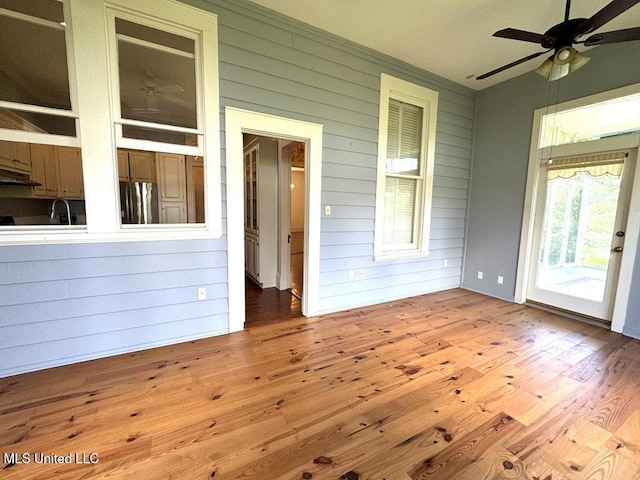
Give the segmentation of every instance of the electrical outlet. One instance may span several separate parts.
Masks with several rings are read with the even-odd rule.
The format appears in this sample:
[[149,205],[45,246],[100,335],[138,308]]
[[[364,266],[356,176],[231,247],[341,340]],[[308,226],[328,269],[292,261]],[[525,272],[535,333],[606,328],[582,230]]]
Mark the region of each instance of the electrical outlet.
[[354,278],[354,273],[351,269],[349,272],[348,270],[348,280],[353,280]]
[[504,282],[504,277],[500,275],[497,278],[497,283],[502,285]]
[[481,280],[483,279],[483,273],[482,271],[478,271],[477,274],[477,278]]
[[443,265],[444,267],[448,267],[448,259],[444,259]]
[[200,300],[205,300],[206,298],[206,288],[204,287],[199,287],[197,290],[197,299]]

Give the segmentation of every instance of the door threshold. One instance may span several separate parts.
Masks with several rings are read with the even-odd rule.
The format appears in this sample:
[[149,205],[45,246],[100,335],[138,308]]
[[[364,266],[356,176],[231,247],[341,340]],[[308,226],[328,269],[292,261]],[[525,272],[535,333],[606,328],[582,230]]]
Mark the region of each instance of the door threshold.
[[557,314],[593,325],[605,328],[609,330],[611,329],[611,321],[575,312],[557,307],[532,300],[527,299],[524,303],[526,305],[543,310],[548,312]]

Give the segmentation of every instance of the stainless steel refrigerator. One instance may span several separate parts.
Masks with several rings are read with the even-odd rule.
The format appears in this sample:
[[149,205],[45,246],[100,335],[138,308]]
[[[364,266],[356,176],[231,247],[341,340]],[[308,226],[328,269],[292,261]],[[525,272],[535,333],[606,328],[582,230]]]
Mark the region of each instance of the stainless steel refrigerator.
[[159,219],[158,198],[158,189],[156,183],[140,182],[120,182],[120,195],[122,224],[147,224],[160,223]]

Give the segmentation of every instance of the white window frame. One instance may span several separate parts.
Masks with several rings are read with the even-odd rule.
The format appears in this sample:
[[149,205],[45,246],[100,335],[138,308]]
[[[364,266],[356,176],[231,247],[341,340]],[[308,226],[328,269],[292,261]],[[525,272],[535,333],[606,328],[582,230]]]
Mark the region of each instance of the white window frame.
[[[429,252],[429,240],[435,155],[435,146],[438,100],[438,92],[383,73],[381,77],[379,115],[378,150],[375,227],[374,246],[374,260],[378,261],[427,256]],[[414,177],[417,181],[417,187],[414,214],[414,242],[409,245],[388,246],[383,243],[386,172],[387,139],[390,98],[423,108],[420,169],[420,174]]]
[[[222,221],[219,120],[218,44],[217,15],[171,0],[64,0],[68,32],[67,45],[72,105],[77,113],[77,138],[49,136],[45,143],[77,146],[81,147],[85,194],[86,226],[61,227],[55,226],[32,226],[0,228],[0,244],[59,242],[84,242],[211,238],[218,238],[223,234]],[[120,98],[113,99],[111,81],[113,56],[109,47],[110,11],[147,19],[151,25],[166,25],[168,32],[177,29],[191,32],[200,39],[201,52],[196,74],[202,100],[198,113],[198,129],[205,135],[197,148],[205,163],[205,224],[160,224],[137,226],[121,225],[117,165],[117,115],[112,104]],[[38,141],[28,133],[1,129],[2,139],[21,141]],[[176,147],[163,144],[163,151],[168,151]]]

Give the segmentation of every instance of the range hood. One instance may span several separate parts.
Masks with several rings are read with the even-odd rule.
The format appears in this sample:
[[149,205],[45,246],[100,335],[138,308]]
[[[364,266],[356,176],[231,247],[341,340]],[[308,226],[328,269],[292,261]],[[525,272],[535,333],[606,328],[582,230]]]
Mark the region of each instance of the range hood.
[[28,176],[11,172],[4,170],[0,170],[0,185],[12,185],[35,186],[41,186],[42,184],[35,181],[31,180]]

